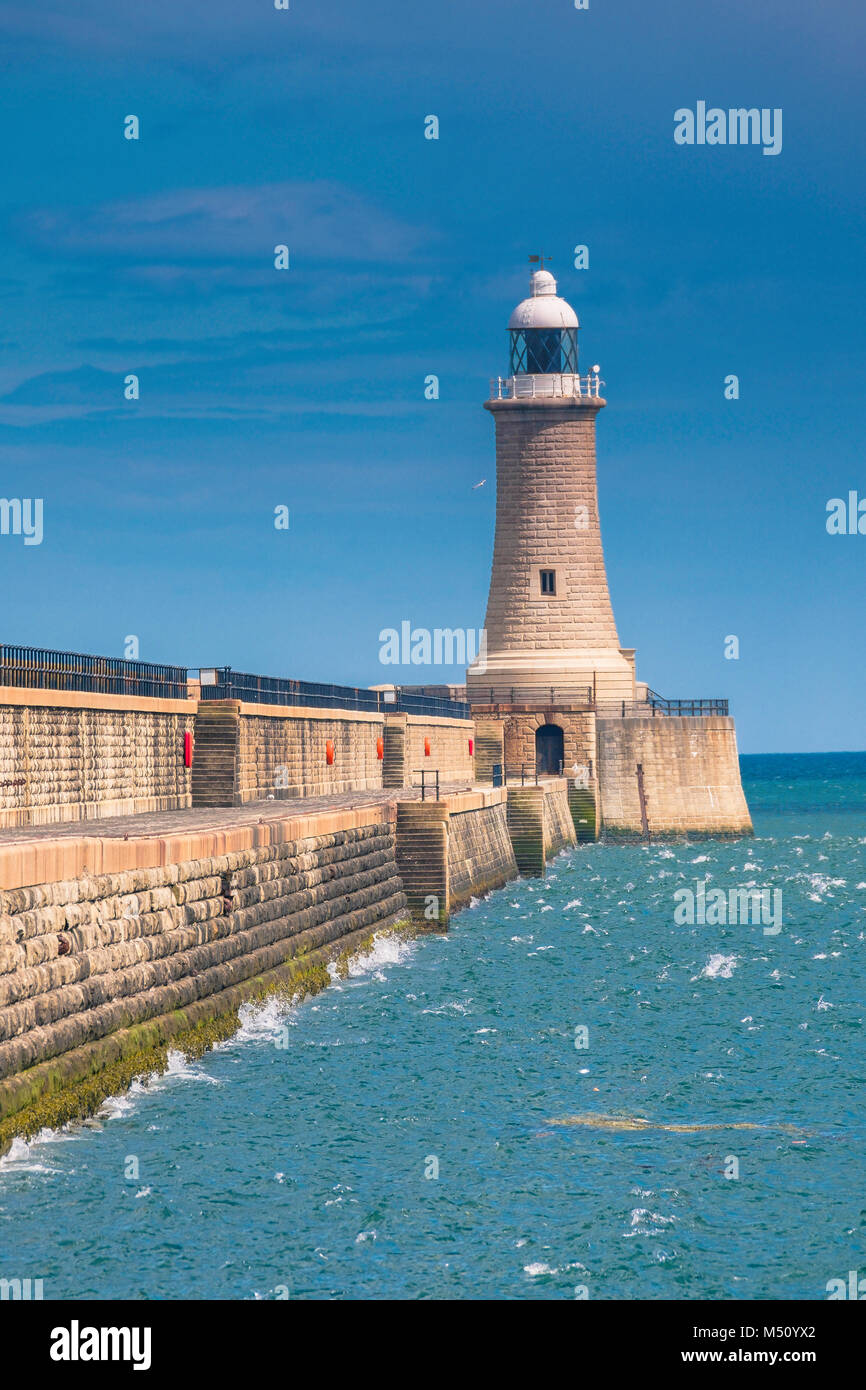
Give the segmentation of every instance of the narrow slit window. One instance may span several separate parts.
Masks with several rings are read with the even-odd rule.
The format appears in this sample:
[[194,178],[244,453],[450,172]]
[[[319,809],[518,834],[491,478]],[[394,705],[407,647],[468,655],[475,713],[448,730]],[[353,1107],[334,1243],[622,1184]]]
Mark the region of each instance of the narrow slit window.
[[549,569],[542,569],[540,572],[540,581],[541,593],[544,595],[555,595],[556,591],[556,574],[555,570]]

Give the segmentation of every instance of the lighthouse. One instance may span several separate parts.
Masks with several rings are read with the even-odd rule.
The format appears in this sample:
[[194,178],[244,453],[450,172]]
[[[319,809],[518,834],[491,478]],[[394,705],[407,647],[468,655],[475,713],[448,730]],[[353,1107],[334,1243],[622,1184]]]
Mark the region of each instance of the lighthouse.
[[485,407],[494,417],[496,436],[496,531],[486,619],[486,656],[467,672],[468,695],[475,704],[525,703],[553,690],[555,703],[586,703],[587,692],[597,703],[635,699],[634,651],[621,648],[608,589],[598,510],[595,437],[597,417],[605,406],[598,366],[581,376],[578,361],[578,316],[560,295],[552,272],[541,267],[530,274],[530,294],[517,305],[509,319],[510,375],[495,378]]
[[530,275],[529,293],[510,314],[510,375],[495,378],[485,405],[495,423],[497,500],[494,549],[482,653],[467,671],[467,693],[475,725],[475,771],[479,782],[508,783],[509,814],[519,821],[526,798],[542,794],[525,788],[526,777],[564,776],[578,839],[667,835],[740,835],[753,833],[741,783],[734,725],[725,699],[666,699],[635,679],[634,649],[621,646],[610,598],[602,546],[596,478],[596,422],[606,403],[598,364],[581,373],[578,361],[579,318],[542,262]]

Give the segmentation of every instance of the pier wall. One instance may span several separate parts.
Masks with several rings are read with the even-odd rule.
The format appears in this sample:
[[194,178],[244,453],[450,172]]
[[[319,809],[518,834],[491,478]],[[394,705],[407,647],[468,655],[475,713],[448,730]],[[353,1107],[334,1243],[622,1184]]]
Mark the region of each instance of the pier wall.
[[646,826],[651,835],[681,835],[703,837],[752,835],[752,824],[742,788],[733,719],[728,716],[697,717],[669,716],[598,719],[598,773],[603,834],[612,838],[636,838],[644,834],[638,767],[642,772]]
[[[384,721],[381,715],[357,711],[327,710],[241,704],[239,721],[240,729],[237,771],[237,805],[274,795],[275,799],[325,795],[342,791],[379,789],[382,785],[382,762],[377,755],[377,740],[383,736]],[[327,743],[333,743],[333,764],[327,762]]]
[[[470,785],[474,780],[474,756],[469,753],[470,740],[474,743],[475,732],[472,720],[451,719],[409,715],[407,731],[408,750],[407,785],[418,785],[421,780],[420,770],[439,770],[440,781],[465,781]],[[424,750],[429,743],[429,754]]]
[[249,812],[250,819],[168,834],[71,833],[0,840],[0,1154],[14,1138],[93,1112],[107,1096],[123,1091],[135,1075],[164,1068],[169,1047],[194,1056],[237,1029],[239,1005],[274,992],[299,996],[325,987],[330,966],[365,946],[374,934],[391,927],[443,929],[454,911],[522,873],[543,874],[547,858],[574,839],[564,779],[537,787],[476,789],[434,801],[400,800],[354,810],[313,812],[306,815]]
[[543,877],[547,861],[576,840],[565,779],[555,779],[533,787],[483,788],[449,794],[438,801],[397,802],[397,867],[403,883],[411,916],[420,926],[445,928],[451,916],[471,901],[523,874]]
[[[0,829],[198,807],[240,806],[259,799],[292,799],[420,783],[420,769],[439,773],[441,781],[474,781],[474,760],[468,749],[475,730],[471,721],[417,715],[383,715],[372,712],[250,704],[234,701],[166,700],[71,691],[0,688]],[[185,766],[184,734],[193,737],[192,767]],[[379,757],[379,739],[387,745]]]
[[439,772],[441,781],[473,780],[473,760],[468,751],[474,728],[470,721],[397,714],[381,714],[347,710],[250,704],[234,701],[202,702],[198,709],[192,788],[194,807],[238,806],[264,798],[291,799],[411,785],[420,782],[420,768]]
[[[79,875],[0,890],[0,1153],[13,1136],[86,1113],[146,1067],[158,1067],[169,1045],[199,1051],[236,1029],[238,1004],[275,990],[308,992],[328,983],[327,963],[405,915],[406,898],[396,868],[394,807],[380,806],[163,838],[65,841],[66,864]],[[9,857],[0,869],[31,879],[51,857],[47,844],[4,849]]]
[[191,805],[191,772],[184,764],[184,733],[194,728],[196,706],[194,702],[89,693],[0,687],[0,828],[84,820],[119,815],[180,809]]
[[536,731],[545,725],[556,725],[563,730],[563,759],[565,775],[569,775],[574,764],[591,769],[596,757],[596,717],[593,711],[573,711],[566,708],[509,714],[503,717],[504,747],[505,759],[509,768],[525,767],[534,771],[536,763]]
[[488,788],[450,794],[438,801],[406,801],[397,803],[397,865],[406,894],[409,911],[416,922],[427,929],[444,928],[454,913],[468,904],[473,896],[480,896],[516,877],[518,872],[508,829],[506,813],[507,794],[504,789]]
[[517,866],[522,875],[543,875],[548,860],[567,846],[575,844],[576,834],[569,803],[567,779],[552,779],[539,785],[507,787],[507,814],[509,834],[513,845]]
[[507,800],[505,789],[493,789],[483,792],[473,792],[454,799],[449,824],[448,862],[449,866],[449,910],[451,914],[468,904],[473,897],[479,897],[517,877],[518,869],[507,825]]

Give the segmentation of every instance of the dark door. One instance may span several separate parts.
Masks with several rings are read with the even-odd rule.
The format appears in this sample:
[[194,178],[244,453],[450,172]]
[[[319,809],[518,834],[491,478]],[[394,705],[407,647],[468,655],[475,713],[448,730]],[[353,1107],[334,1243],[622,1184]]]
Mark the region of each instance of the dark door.
[[564,755],[564,743],[563,730],[558,726],[549,724],[538,727],[536,734],[536,764],[538,773],[548,775],[559,775]]

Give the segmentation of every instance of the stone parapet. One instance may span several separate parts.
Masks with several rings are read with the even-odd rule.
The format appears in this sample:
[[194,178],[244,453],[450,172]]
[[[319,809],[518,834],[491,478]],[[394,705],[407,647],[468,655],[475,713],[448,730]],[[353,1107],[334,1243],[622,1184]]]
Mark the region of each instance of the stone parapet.
[[193,702],[84,692],[5,688],[0,689],[0,828],[46,824],[179,809],[191,805],[191,771],[185,764],[184,736],[194,730],[196,708]]

